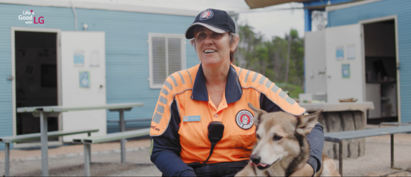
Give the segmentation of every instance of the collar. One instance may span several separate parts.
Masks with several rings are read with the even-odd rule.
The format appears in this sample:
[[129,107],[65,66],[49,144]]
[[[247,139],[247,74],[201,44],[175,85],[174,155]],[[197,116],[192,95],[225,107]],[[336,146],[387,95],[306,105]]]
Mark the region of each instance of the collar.
[[[237,101],[241,98],[242,94],[242,88],[239,81],[236,71],[232,65],[231,64],[228,73],[226,86],[225,91],[225,97],[228,105],[229,104]],[[198,69],[194,83],[194,86],[193,86],[191,99],[201,101],[208,101],[208,94],[205,82],[205,78],[202,67],[202,64],[200,64]]]

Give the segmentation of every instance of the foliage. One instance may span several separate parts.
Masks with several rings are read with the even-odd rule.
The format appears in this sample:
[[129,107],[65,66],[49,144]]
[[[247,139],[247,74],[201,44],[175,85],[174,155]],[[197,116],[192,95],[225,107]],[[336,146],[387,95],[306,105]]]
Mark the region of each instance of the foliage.
[[[304,39],[299,37],[298,31],[292,28],[289,33],[282,38],[278,36],[273,37],[271,40],[264,40],[264,36],[260,33],[256,33],[253,28],[247,24],[238,25],[240,41],[235,58],[236,64],[241,67],[249,69],[262,74],[278,85],[284,90],[288,90],[291,97],[298,98],[298,94],[303,92],[304,88],[304,65],[303,61],[304,55]],[[289,41],[291,40],[288,75],[288,82],[285,83],[287,73],[286,68],[288,56]]]
[[292,98],[298,98],[299,94],[299,93],[303,93],[304,91],[301,86],[296,85],[292,84],[286,84],[282,82],[278,83],[279,82],[275,83],[278,87],[282,88],[286,91],[288,91],[289,96]]

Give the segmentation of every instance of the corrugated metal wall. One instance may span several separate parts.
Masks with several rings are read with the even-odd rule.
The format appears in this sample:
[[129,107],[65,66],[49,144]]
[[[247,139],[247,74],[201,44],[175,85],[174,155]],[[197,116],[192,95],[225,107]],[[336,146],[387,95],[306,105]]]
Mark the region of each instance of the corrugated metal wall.
[[400,71],[400,89],[401,95],[399,95],[401,99],[401,122],[411,122],[411,115],[411,96],[411,50],[409,50],[411,47],[411,0],[385,0],[358,6],[332,11],[328,13],[328,26],[332,27],[357,23],[361,20],[371,19],[376,18],[394,15],[397,15],[398,25],[398,36]]
[[[125,113],[125,119],[151,118],[160,89],[150,89],[148,80],[149,76],[148,63],[148,33],[163,33],[184,34],[186,29],[193,21],[195,17],[130,12],[126,12],[103,10],[81,9],[77,8],[77,22],[78,30],[82,30],[85,22],[89,26],[88,31],[105,31],[106,45],[106,61],[107,103],[144,102],[145,107],[135,108],[131,111]],[[71,8],[33,6],[6,4],[0,4],[0,117],[0,137],[5,136],[11,136],[13,131],[12,118],[12,87],[11,82],[5,79],[11,75],[11,27],[59,28],[63,31],[74,31],[74,15]],[[30,10],[34,10],[36,16],[44,16],[45,23],[41,25],[37,24],[26,25],[23,21],[18,20],[18,15]],[[186,47],[186,59],[188,68],[196,65],[199,61],[194,50],[187,40]],[[119,120],[119,113],[108,112],[107,117],[108,120]],[[4,144],[0,144],[0,150],[4,150]]]

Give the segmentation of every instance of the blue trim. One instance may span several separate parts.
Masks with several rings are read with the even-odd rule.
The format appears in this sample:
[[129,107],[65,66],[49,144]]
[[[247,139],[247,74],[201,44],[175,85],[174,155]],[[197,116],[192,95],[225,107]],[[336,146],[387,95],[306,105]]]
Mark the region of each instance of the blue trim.
[[309,7],[321,6],[328,5],[328,2],[330,2],[330,5],[340,4],[341,3],[345,3],[353,1],[356,1],[354,0],[312,0],[310,1],[302,3],[304,4],[304,8]]
[[305,28],[305,32],[311,31],[312,29],[312,18],[311,14],[312,15],[310,10],[308,9],[304,9],[304,14]]
[[[329,1],[333,6],[334,4],[345,3],[350,2],[355,0],[311,0],[313,1],[305,2],[303,3],[304,7],[305,8],[320,6],[324,6],[328,4]],[[304,9],[304,14],[305,28],[305,32],[313,30],[312,29],[312,10],[309,9]],[[317,9],[320,10],[325,10],[325,8],[320,8],[322,9]]]
[[193,86],[191,99],[199,101],[208,101],[208,92],[205,83],[205,78],[202,67],[202,64],[200,64],[198,69],[196,75]]
[[[239,79],[237,73],[234,68],[230,65],[230,68],[228,72],[227,81],[225,91],[225,96],[227,104],[229,104],[237,101],[241,98],[242,94],[242,88],[238,79]],[[192,96],[190,97],[194,100],[203,101],[208,101],[208,92],[205,83],[205,78],[202,67],[202,64],[200,64],[197,72],[192,91]]]
[[242,91],[242,86],[240,85],[239,78],[235,70],[231,65],[229,71],[228,75],[227,82],[225,90],[225,95],[227,104],[233,103],[237,101],[241,98],[243,92]]

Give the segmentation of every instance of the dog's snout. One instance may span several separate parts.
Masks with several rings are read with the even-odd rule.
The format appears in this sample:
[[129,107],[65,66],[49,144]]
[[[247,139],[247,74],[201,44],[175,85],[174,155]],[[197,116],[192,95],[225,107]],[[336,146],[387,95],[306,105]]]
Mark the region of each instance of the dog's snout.
[[260,156],[252,155],[250,157],[251,161],[255,164],[259,164],[260,163],[261,157]]

